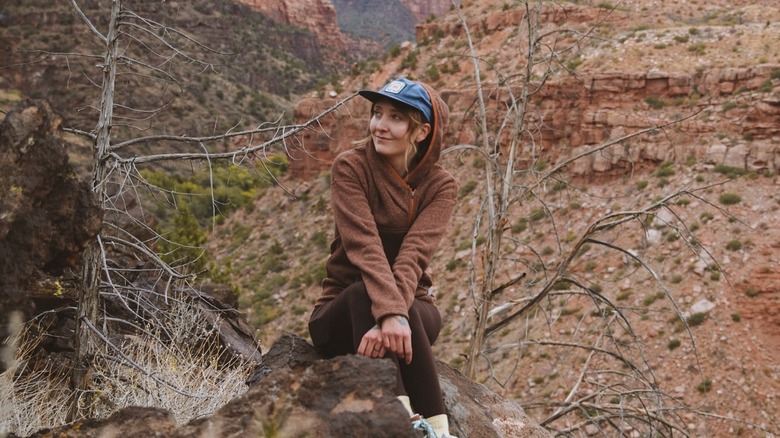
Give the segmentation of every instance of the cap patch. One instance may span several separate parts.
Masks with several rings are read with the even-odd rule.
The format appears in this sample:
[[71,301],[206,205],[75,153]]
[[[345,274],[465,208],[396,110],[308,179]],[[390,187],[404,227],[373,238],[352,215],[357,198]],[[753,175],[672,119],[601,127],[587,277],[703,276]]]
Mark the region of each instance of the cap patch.
[[396,80],[395,80],[391,82],[386,86],[384,91],[389,93],[396,94],[400,93],[405,87],[406,85],[404,82]]

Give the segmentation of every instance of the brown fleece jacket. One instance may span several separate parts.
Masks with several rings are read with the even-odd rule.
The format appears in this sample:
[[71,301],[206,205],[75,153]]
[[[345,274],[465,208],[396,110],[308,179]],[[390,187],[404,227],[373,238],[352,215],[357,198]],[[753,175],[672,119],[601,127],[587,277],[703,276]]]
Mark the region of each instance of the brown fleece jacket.
[[335,238],[331,245],[331,253],[326,265],[327,276],[323,282],[323,291],[315,304],[315,308],[331,300],[350,284],[363,280],[372,302],[372,314],[377,321],[388,315],[401,315],[408,318],[408,310],[416,298],[434,302],[428,291],[433,282],[425,271],[447,228],[457,197],[457,183],[451,174],[438,165],[449,109],[436,91],[424,84],[434,106],[432,132],[419,148],[420,160],[405,178],[401,177],[384,158],[376,152],[372,142],[340,154],[332,165],[332,205],[335,222]]

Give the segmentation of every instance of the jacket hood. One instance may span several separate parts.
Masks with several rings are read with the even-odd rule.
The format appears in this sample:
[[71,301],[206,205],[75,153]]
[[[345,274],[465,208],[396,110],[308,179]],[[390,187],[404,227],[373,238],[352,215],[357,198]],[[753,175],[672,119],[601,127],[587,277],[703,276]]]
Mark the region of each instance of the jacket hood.
[[421,82],[417,82],[424,87],[429,94],[432,103],[433,111],[433,120],[431,128],[431,132],[428,136],[419,146],[418,156],[420,157],[419,161],[406,177],[406,181],[412,188],[416,188],[426,176],[439,161],[442,149],[444,134],[446,130],[449,118],[449,109],[447,105],[441,97],[439,93],[430,86]]

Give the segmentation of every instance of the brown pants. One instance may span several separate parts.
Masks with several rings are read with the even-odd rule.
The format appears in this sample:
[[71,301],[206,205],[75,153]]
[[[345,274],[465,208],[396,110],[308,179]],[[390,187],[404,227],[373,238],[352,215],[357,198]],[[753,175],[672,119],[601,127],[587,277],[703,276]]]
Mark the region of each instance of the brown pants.
[[[441,326],[441,316],[438,310],[433,304],[416,299],[409,311],[413,359],[408,365],[389,352],[385,357],[395,361],[397,371],[396,382],[396,395],[408,395],[415,411],[425,417],[429,417],[446,413],[431,346],[438,336]],[[309,321],[309,330],[312,341],[321,353],[329,357],[346,354],[355,354],[364,334],[377,324],[371,312],[371,302],[363,282],[357,282],[344,289],[335,299],[315,309]]]

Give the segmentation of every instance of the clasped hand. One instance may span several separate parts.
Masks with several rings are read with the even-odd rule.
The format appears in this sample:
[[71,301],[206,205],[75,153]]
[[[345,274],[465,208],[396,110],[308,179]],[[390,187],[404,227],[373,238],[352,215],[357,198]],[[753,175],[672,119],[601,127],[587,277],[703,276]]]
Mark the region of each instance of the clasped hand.
[[394,315],[383,318],[380,324],[376,325],[363,336],[356,354],[371,357],[383,357],[387,351],[394,353],[407,364],[411,363],[412,357],[411,330],[408,321],[405,317],[398,315]]

